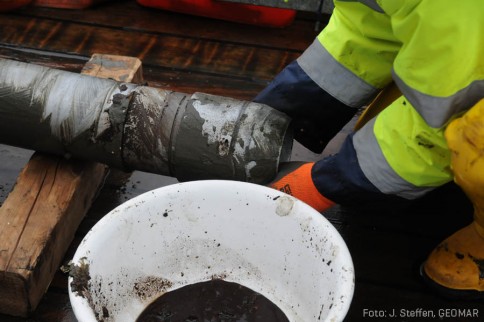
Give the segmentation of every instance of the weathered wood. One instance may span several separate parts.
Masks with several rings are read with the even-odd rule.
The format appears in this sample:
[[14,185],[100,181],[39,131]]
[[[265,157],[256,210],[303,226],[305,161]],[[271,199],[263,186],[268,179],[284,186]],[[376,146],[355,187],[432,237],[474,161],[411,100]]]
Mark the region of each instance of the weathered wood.
[[71,72],[80,72],[89,59],[86,57],[78,55],[67,55],[46,51],[39,51],[26,49],[15,47],[8,47],[0,45],[0,58],[20,61],[28,63],[33,63],[52,68],[59,69]]
[[110,53],[118,55],[138,57],[145,66],[156,65],[170,69],[184,69],[218,75],[263,81],[269,80],[288,64],[299,56],[300,52],[276,49],[260,46],[248,46],[207,39],[186,38],[165,34],[155,34],[142,32],[134,30],[122,30],[62,21],[32,19],[20,16],[3,15],[0,20],[0,42],[13,46],[25,45],[32,49],[65,52],[66,45],[70,48],[68,53],[89,56],[94,52],[101,53]]
[[84,10],[74,10],[64,11],[61,16],[56,9],[27,7],[15,13],[40,19],[52,19],[59,21],[94,24],[100,26],[120,28],[139,31],[152,34],[168,34],[186,38],[213,40],[233,43],[242,45],[259,46],[296,51],[303,51],[313,40],[317,33],[314,29],[315,23],[315,17],[307,14],[299,13],[289,28],[266,28],[182,14],[162,10],[146,8],[139,5],[134,1],[116,1],[116,3],[107,3],[102,6]]
[[[16,185],[3,204],[0,211],[0,312],[18,316],[27,316],[35,309],[53,278],[80,223],[90,206],[105,177],[106,166],[96,163],[71,160],[39,153],[35,153],[19,175]],[[100,77],[108,77],[124,81],[141,80],[141,63],[137,58],[100,55],[94,55],[82,73]]]
[[132,57],[119,56],[104,54],[94,54],[91,58],[85,65],[82,70],[82,74],[88,75],[101,78],[110,78],[121,82],[142,83],[143,79],[142,63],[139,59]]
[[0,243],[2,250],[0,257],[0,310],[6,314],[27,316],[37,305],[48,286],[79,224],[90,205],[103,179],[104,173],[104,166],[92,163],[69,162],[57,157],[35,154],[20,174],[14,189],[0,209]]
[[32,3],[33,6],[47,7],[67,9],[83,9],[109,0],[79,0],[75,1],[65,0],[34,0]]

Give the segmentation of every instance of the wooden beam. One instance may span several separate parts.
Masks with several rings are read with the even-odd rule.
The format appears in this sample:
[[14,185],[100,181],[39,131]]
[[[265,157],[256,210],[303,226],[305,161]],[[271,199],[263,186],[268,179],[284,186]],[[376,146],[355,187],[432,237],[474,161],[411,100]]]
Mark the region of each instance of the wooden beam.
[[[315,15],[298,13],[294,22],[287,28],[263,28],[256,26],[241,24],[191,15],[178,14],[170,11],[144,8],[135,1],[112,1],[102,5],[83,10],[64,10],[60,16],[59,11],[45,8],[30,6],[23,8],[21,12],[15,11],[16,15],[20,14],[32,18],[39,22],[46,20],[54,20],[60,23],[72,23],[86,25],[107,26],[111,29],[121,29],[125,31],[136,30],[146,34],[167,34],[185,38],[195,38],[201,40],[211,39],[243,46],[247,45],[252,46],[277,48],[283,50],[304,51],[319,33],[314,31]],[[79,41],[76,45],[83,45]],[[142,62],[146,65],[145,58]],[[109,32],[109,29],[102,32]]]
[[81,73],[87,75],[103,78],[110,78],[121,82],[142,83],[143,81],[143,75],[141,63],[139,59],[132,57],[112,55],[102,54],[93,54],[90,60],[85,65]]
[[[107,169],[105,165],[77,160],[67,160],[61,157],[35,153],[23,169],[18,178],[15,186],[0,209],[0,312],[18,316],[28,316],[36,307],[51,282],[78,227],[91,205],[103,183]],[[137,58],[94,54],[81,73],[93,76],[113,79],[125,82],[142,82],[141,62]]]
[[[148,33],[132,29],[124,30],[108,28],[100,28],[96,25],[73,23],[65,21],[45,20],[20,16],[3,15],[0,24],[0,43],[13,47],[22,45],[30,49],[57,52],[61,52],[67,47],[72,48],[70,54],[85,56],[90,56],[94,52],[111,52],[126,56],[135,56],[142,60],[144,65],[157,65],[164,68],[174,70],[182,69],[214,75],[222,75],[250,79],[257,81],[266,81],[270,80],[287,65],[301,55],[299,51],[274,49],[263,46],[241,45],[210,39],[202,39],[165,34]],[[29,39],[26,44],[23,39]],[[35,28],[28,27],[35,24]]]

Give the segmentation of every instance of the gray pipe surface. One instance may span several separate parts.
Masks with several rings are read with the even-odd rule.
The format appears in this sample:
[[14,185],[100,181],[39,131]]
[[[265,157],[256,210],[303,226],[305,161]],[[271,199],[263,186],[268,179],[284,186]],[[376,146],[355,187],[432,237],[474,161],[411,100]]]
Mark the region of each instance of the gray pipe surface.
[[292,146],[292,134],[288,117],[266,105],[202,93],[188,94],[93,77],[10,60],[0,59],[0,143],[46,152],[96,161],[125,170],[138,170],[175,177],[181,181],[204,179],[230,179],[264,184],[274,179],[280,162],[288,161]]

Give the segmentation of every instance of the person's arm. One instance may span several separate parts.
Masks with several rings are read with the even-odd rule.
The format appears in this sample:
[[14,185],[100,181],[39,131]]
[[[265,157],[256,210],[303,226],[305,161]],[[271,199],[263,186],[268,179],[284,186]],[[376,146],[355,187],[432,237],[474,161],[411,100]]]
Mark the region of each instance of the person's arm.
[[295,139],[314,152],[320,153],[326,145],[356,113],[357,109],[368,103],[391,79],[391,66],[400,44],[392,38],[390,21],[388,16],[356,2],[344,2],[336,1],[334,11],[328,24],[321,33],[297,60],[288,65],[254,100],[271,106],[287,114],[294,119]]

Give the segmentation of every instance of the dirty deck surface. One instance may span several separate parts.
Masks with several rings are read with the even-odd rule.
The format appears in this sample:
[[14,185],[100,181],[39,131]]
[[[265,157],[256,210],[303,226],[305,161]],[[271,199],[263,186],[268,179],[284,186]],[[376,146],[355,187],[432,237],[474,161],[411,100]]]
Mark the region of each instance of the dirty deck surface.
[[[315,30],[315,15],[300,12],[293,24],[285,29],[270,29],[225,22],[144,8],[131,1],[114,1],[86,10],[70,10],[31,8],[0,15],[0,57],[24,61],[75,72],[79,72],[93,53],[112,54],[139,57],[143,63],[144,78],[149,85],[189,93],[197,91],[249,100],[257,94],[277,72],[298,56],[317,34]],[[471,221],[473,209],[458,187],[451,184],[440,189],[405,209],[361,207],[357,209],[336,207],[324,214],[342,234],[352,254],[356,273],[356,287],[354,299],[346,321],[374,320],[387,321],[484,321],[484,303],[475,302],[451,301],[437,296],[423,284],[418,274],[419,265],[438,242]],[[78,244],[93,225],[108,212],[125,201],[149,190],[176,182],[176,179],[136,171],[123,186],[106,184],[79,228],[74,241],[65,257],[66,262],[72,257]],[[29,319],[0,315],[0,321],[76,321],[67,295],[67,276],[59,270],[36,311]],[[19,172],[33,152],[0,144],[0,204],[4,201],[15,182]],[[294,150],[294,160],[315,160],[335,151],[346,132],[344,130],[322,155],[315,155],[298,146]],[[456,309],[477,309],[478,317],[455,317]],[[375,318],[370,315],[385,311],[391,313],[395,309],[396,318]],[[412,317],[420,309],[434,314],[434,318]]]

